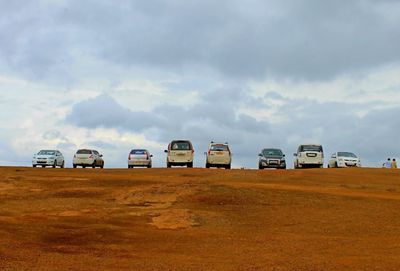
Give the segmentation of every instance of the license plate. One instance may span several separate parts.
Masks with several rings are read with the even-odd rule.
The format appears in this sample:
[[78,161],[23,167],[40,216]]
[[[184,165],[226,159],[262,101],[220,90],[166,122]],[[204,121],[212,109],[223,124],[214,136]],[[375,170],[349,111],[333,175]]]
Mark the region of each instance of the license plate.
[[223,155],[223,152],[218,152],[215,154],[219,155]]

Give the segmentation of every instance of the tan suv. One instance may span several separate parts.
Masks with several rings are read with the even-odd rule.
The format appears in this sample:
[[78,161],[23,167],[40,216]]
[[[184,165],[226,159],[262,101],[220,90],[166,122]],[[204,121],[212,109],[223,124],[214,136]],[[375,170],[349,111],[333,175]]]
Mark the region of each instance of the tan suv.
[[206,168],[215,167],[222,167],[227,169],[231,169],[232,156],[231,152],[229,148],[228,143],[217,143],[211,142],[209,146],[208,152],[204,154],[206,154]]
[[165,153],[167,153],[167,167],[169,168],[172,166],[187,166],[188,168],[192,168],[193,166],[194,155],[194,151],[192,143],[188,140],[173,140],[168,146],[168,150],[165,150]]

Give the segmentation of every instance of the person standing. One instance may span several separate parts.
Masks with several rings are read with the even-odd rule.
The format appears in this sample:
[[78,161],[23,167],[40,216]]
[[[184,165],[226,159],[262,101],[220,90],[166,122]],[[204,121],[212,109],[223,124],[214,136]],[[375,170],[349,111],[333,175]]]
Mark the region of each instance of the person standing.
[[393,169],[397,169],[397,164],[396,159],[393,159],[391,164],[391,168]]
[[392,163],[390,158],[388,158],[387,162],[385,164],[385,168],[392,168]]

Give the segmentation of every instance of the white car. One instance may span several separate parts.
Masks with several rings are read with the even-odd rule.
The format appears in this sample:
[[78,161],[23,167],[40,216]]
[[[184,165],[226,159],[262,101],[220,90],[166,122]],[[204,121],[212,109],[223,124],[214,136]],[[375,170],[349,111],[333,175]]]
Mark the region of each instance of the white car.
[[152,166],[152,159],[153,155],[150,154],[148,150],[142,149],[132,149],[128,156],[128,168],[139,167],[144,167],[151,168]]
[[294,167],[295,169],[304,168],[310,168],[312,167],[323,168],[324,162],[324,155],[322,146],[318,144],[303,144],[305,145],[300,145],[298,148],[297,153],[294,154],[295,158],[294,163]]
[[361,160],[354,153],[348,152],[335,152],[337,153],[333,153],[328,163],[328,168],[335,168],[354,167],[361,167]]
[[167,167],[169,168],[172,166],[186,166],[189,168],[193,168],[194,152],[193,146],[191,142],[187,140],[173,140],[168,146],[168,150],[163,151],[168,154],[167,155]]
[[208,152],[204,153],[206,154],[206,168],[215,167],[222,167],[227,169],[231,169],[232,155],[232,154],[228,145],[228,143],[216,143],[212,142],[209,146]]
[[40,167],[52,166],[53,168],[57,167],[64,168],[65,162],[64,158],[61,152],[57,150],[42,150],[33,156],[32,163],[33,167],[42,166]]
[[98,152],[99,151],[88,149],[81,149],[76,152],[76,153],[73,158],[73,168],[77,168],[77,166],[80,166],[84,168],[89,167],[95,168],[97,167],[104,168],[104,162],[103,155]]

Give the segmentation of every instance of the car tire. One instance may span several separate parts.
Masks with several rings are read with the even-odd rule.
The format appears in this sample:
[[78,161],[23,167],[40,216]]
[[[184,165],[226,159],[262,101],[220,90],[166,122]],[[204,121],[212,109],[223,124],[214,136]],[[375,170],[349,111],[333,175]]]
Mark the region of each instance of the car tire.
[[38,167],[36,166],[38,165],[33,165],[34,168]]
[[264,168],[260,165],[258,166],[259,170],[263,170]]
[[86,168],[85,164],[84,166],[83,164],[82,168]]
[[77,165],[75,164],[73,164],[73,168],[77,168]]
[[171,163],[167,162],[167,168],[171,168]]
[[57,160],[55,160],[53,166],[51,167],[56,168],[57,164]]
[[188,168],[193,168],[193,162],[189,163],[187,165]]
[[231,169],[231,164],[227,164],[229,165],[225,166],[225,169]]
[[95,167],[96,169],[96,161],[94,161],[92,165],[93,170]]
[[148,168],[152,168],[152,165],[150,164],[146,167]]
[[42,164],[42,168],[45,168],[47,166],[43,165]]
[[63,161],[60,167],[60,168],[64,168],[65,166],[65,161]]
[[208,163],[206,163],[205,167],[208,168],[210,168],[210,164]]
[[335,167],[338,168],[338,165],[336,161],[335,163]]
[[104,167],[104,163],[103,161],[100,167],[102,170]]

